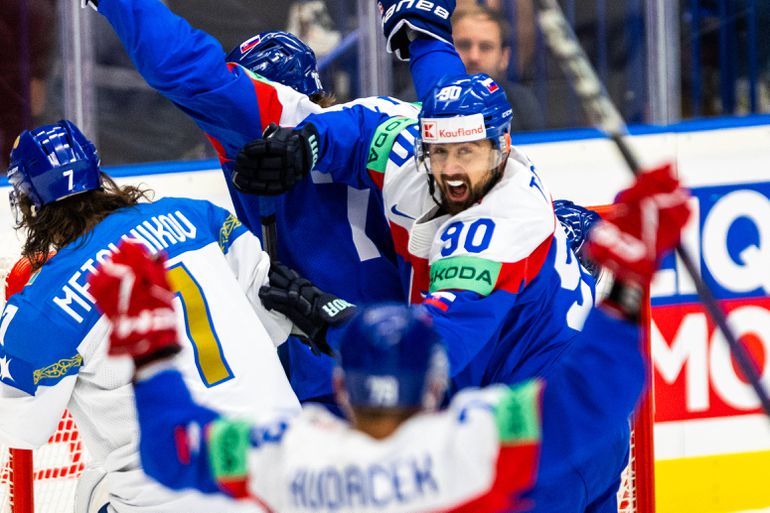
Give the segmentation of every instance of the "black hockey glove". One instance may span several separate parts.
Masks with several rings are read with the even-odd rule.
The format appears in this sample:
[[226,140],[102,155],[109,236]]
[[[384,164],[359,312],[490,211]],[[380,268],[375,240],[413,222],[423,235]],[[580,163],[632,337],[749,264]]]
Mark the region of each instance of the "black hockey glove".
[[355,313],[356,306],[331,294],[323,292],[306,279],[301,277],[293,270],[279,262],[272,262],[269,274],[269,286],[263,286],[260,290],[259,295],[265,307],[279,312],[287,316],[308,338],[303,340],[316,355],[323,353],[334,357],[334,352],[325,339],[328,327],[343,323]]
[[297,130],[280,127],[272,123],[266,128],[262,138],[253,141],[245,145],[236,158],[232,182],[237,189],[242,192],[261,195],[277,195],[288,191],[314,167],[318,159],[318,134],[316,128],[310,122]]
[[406,2],[398,0],[378,0],[378,5],[381,15],[381,20],[386,41],[386,50],[390,53],[394,53],[399,60],[406,61],[410,60],[409,47],[411,40],[417,37],[437,39],[451,44],[452,40],[451,16],[455,8],[456,0],[439,0],[411,2]]

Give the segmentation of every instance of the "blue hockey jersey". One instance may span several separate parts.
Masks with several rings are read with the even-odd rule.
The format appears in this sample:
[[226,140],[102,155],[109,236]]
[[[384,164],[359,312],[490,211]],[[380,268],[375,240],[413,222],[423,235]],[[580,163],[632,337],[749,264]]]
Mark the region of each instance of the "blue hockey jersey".
[[[271,82],[237,65],[225,63],[225,53],[214,37],[192,27],[157,0],[101,0],[98,8],[111,24],[138,70],[149,84],[173,102],[197,123],[217,151],[237,216],[254,233],[261,237],[258,197],[237,191],[230,182],[235,156],[245,144],[260,136],[267,125],[274,122],[284,126],[294,126],[307,115],[322,110],[305,96],[283,85]],[[276,225],[278,236],[278,258],[323,289],[357,303],[404,300],[398,277],[392,240],[382,214],[381,197],[365,188],[356,188],[331,180],[329,176],[313,172],[287,193],[276,198]],[[295,340],[290,347],[290,378],[301,400],[331,395],[331,358],[314,356]],[[379,111],[416,115],[415,106],[384,97],[358,100]]]
[[319,132],[320,154],[316,168],[356,187],[368,187],[383,196],[384,212],[389,221],[401,267],[402,281],[412,302],[425,302],[448,346],[453,389],[497,383],[507,383],[541,374],[559,357],[580,328],[593,303],[593,280],[579,264],[553,214],[550,195],[527,157],[513,149],[502,179],[479,203],[454,216],[440,214],[428,188],[428,179],[413,160],[416,121],[405,117],[392,117],[358,105],[344,111],[310,115],[305,121],[313,123]]

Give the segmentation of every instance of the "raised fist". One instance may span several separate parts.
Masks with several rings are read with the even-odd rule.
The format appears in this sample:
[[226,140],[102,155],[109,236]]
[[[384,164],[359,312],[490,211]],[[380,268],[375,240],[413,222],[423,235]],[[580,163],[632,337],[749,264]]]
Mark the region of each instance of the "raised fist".
[[101,264],[97,272],[89,278],[90,292],[96,300],[96,306],[108,317],[112,324],[109,353],[113,355],[132,355],[137,367],[179,352],[177,329],[177,318],[172,305],[173,295],[166,274],[165,259],[162,255],[150,256],[140,244],[122,241],[112,259]]
[[689,192],[680,186],[679,182],[674,176],[671,164],[641,173],[632,187],[621,192],[616,199],[615,208],[591,229],[586,250],[593,261],[610,270],[618,280],[631,282],[642,287],[648,286],[661,258],[678,244],[681,237],[681,231],[690,216]]
[[399,0],[379,0],[378,5],[381,15],[383,29],[387,42],[386,48],[389,53],[394,53],[398,59],[405,61],[410,60],[409,45],[412,40],[418,37],[432,38],[452,44],[452,37],[451,16],[454,11],[456,0],[425,0],[406,2]]

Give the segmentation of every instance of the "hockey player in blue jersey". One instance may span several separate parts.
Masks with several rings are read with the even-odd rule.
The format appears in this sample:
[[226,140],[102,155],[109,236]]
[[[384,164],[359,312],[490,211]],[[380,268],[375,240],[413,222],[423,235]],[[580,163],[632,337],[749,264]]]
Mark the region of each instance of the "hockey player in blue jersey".
[[[575,258],[565,234],[556,222],[549,194],[528,158],[510,145],[509,131],[511,110],[502,90],[488,77],[481,75],[442,82],[424,104],[419,120],[390,116],[360,106],[310,116],[295,129],[278,129],[270,138],[253,142],[239,155],[235,170],[260,187],[286,187],[285,174],[295,172],[302,176],[311,170],[302,164],[300,149],[315,154],[315,169],[357,187],[368,187],[382,196],[411,301],[425,303],[447,343],[453,390],[536,376],[556,360],[577,332],[593,302],[592,279]],[[289,162],[294,166],[284,169],[279,162]],[[308,142],[315,137],[315,147]]]
[[[689,215],[688,198],[667,167],[640,177],[633,187],[619,195],[620,207],[594,230],[587,245],[594,259],[613,273],[615,280],[609,297],[589,314],[585,329],[544,379],[530,379],[512,385],[465,391],[456,397],[445,412],[433,413],[446,380],[444,348],[425,313],[393,305],[364,307],[350,323],[336,323],[330,328],[343,332],[336,395],[348,415],[350,426],[311,406],[294,419],[268,414],[258,425],[223,417],[217,411],[196,405],[166,360],[179,346],[168,331],[135,329],[135,318],[160,316],[172,306],[146,291],[169,289],[160,264],[135,253],[113,257],[125,271],[116,274],[109,263],[90,280],[97,303],[121,329],[112,339],[113,351],[128,352],[137,360],[136,401],[140,421],[142,462],[148,473],[171,488],[194,488],[257,501],[273,511],[290,512],[320,511],[405,513],[436,512],[493,512],[520,511],[520,496],[536,479],[558,483],[564,473],[592,456],[628,418],[645,377],[638,350],[641,300],[661,257],[676,244]],[[296,299],[286,287],[261,293]],[[296,308],[286,308],[286,314],[302,316]],[[303,323],[318,323],[311,315]]]
[[[171,494],[145,477],[139,465],[133,395],[130,385],[133,372],[129,360],[107,358],[109,323],[95,308],[87,280],[101,261],[108,259],[122,240],[132,240],[153,253],[166,253],[169,278],[173,284],[179,315],[164,319],[182,334],[182,348],[174,362],[193,394],[200,402],[255,419],[261,411],[278,409],[298,413],[299,404],[280,365],[274,347],[286,338],[293,326],[285,317],[264,309],[257,292],[265,284],[270,264],[258,241],[232,214],[206,201],[172,198],[142,203],[145,192],[133,186],[118,186],[101,171],[95,146],[68,120],[21,133],[11,154],[8,178],[13,188],[9,196],[19,224],[26,236],[23,253],[33,263],[35,274],[24,289],[10,298],[0,316],[0,444],[13,447],[38,448],[51,437],[65,408],[71,412],[95,464],[107,471],[111,512],[153,512],[228,511],[218,499],[213,502],[196,494]],[[242,504],[238,510],[260,511]]]
[[[281,129],[272,136],[283,141],[258,140],[243,149],[235,169],[253,182],[279,180],[280,172],[272,167],[277,149],[306,145],[307,152],[317,151],[315,170],[331,173],[334,179],[381,192],[410,298],[426,305],[448,346],[453,393],[468,386],[508,383],[545,373],[571,343],[593,303],[593,279],[579,263],[562,228],[555,221],[550,194],[529,159],[509,143],[510,107],[500,87],[489,77],[480,75],[442,80],[427,98],[418,121],[392,117],[359,107],[310,116],[294,130]],[[628,450],[628,427],[618,430],[616,447],[606,455],[607,467],[592,466],[576,471],[571,482],[575,495],[550,495],[567,512],[582,511],[596,501],[612,505]],[[282,154],[289,161],[297,156]],[[316,138],[315,147],[306,141]]]
[[[263,33],[247,40],[226,55],[214,39],[201,31],[194,29],[156,0],[99,0],[98,9],[112,25],[140,72],[150,85],[169,98],[196,121],[217,150],[237,214],[251,231],[260,233],[259,199],[234,188],[230,180],[235,155],[242,145],[260,134],[270,122],[293,127],[309,113],[321,110],[304,95],[316,100],[323,92],[316,70],[313,52],[292,35],[279,32]],[[327,175],[312,172],[298,180],[292,189],[277,199],[278,258],[326,290],[356,302],[406,299],[398,281],[397,259],[380,197],[366,189],[337,183]],[[331,358],[310,356],[304,345],[288,343],[291,384],[301,400],[331,401]],[[364,99],[348,103],[395,115],[414,117],[418,112],[413,106],[385,97]],[[426,70],[423,74],[437,75],[435,71]],[[97,2],[87,0],[94,8]]]
[[[111,24],[140,73],[148,83],[190,116],[203,131],[217,152],[237,217],[253,232],[260,234],[260,205],[258,197],[238,191],[231,183],[232,166],[238,151],[245,143],[260,136],[270,123],[294,126],[310,113],[319,111],[330,102],[320,83],[312,50],[295,37],[284,32],[261,33],[245,41],[227,55],[214,37],[192,27],[157,0],[98,0],[98,11]],[[290,192],[274,200],[278,255],[271,255],[314,281],[319,287],[356,302],[403,301],[390,233],[381,213],[382,205],[379,196],[330,180],[328,175],[312,173],[299,181]],[[314,357],[305,346],[291,339],[287,347],[290,380],[301,401],[311,400],[333,403],[331,384],[332,359],[324,355]],[[416,115],[416,109],[408,104],[385,98],[364,99],[380,110],[403,115]],[[96,0],[86,0],[89,5],[97,7]]]

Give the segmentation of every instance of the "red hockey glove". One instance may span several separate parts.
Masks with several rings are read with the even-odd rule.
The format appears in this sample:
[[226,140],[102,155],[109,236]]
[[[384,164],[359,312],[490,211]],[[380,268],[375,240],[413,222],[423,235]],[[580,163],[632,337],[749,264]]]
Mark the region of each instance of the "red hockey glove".
[[5,279],[5,299],[8,300],[12,295],[20,292],[26,285],[30,279],[32,274],[30,261],[26,257],[22,257],[15,263]]
[[174,294],[170,289],[164,265],[165,258],[161,256],[149,256],[141,245],[124,241],[120,244],[118,253],[114,254],[111,260],[103,263],[97,272],[89,279],[90,291],[96,300],[96,305],[112,322],[109,353],[113,355],[130,354],[138,367],[179,352],[180,348],[177,335],[177,320],[172,304]]
[[[31,279],[33,273],[32,268],[32,262],[34,261],[27,257],[22,257],[16,261],[5,278],[5,297],[6,301],[14,294],[21,292]],[[32,258],[40,261],[35,261],[38,267],[55,255],[55,252],[50,252],[47,258],[34,257]]]
[[690,215],[689,192],[681,187],[674,175],[671,163],[658,168],[642,173],[631,188],[623,191],[617,197],[614,209],[591,229],[586,249],[591,259],[612,272],[617,280],[634,283],[644,289],[648,286],[661,258],[678,244],[682,230]]

